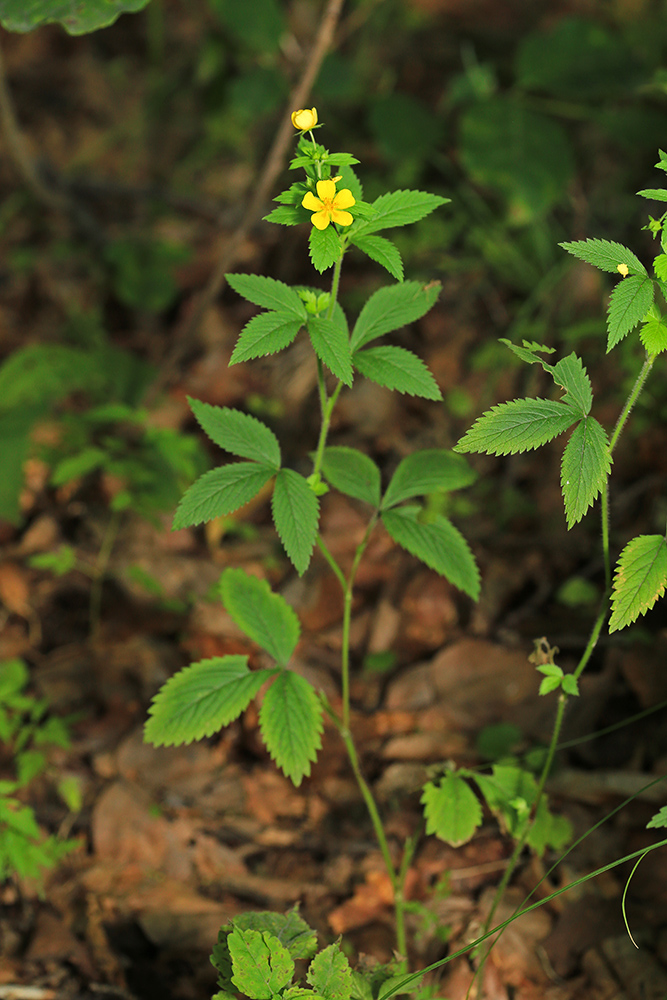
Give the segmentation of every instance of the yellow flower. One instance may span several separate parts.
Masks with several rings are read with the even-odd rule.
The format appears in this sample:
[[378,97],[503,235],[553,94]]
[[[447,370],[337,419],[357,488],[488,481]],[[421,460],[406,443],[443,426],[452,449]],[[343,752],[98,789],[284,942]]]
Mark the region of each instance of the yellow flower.
[[628,265],[624,263],[617,264],[617,271],[624,277],[628,275],[629,271]]
[[342,226],[350,226],[354,220],[352,215],[346,210],[355,204],[355,199],[349,189],[336,190],[336,180],[329,179],[316,182],[317,198],[312,192],[308,191],[302,201],[302,206],[315,214],[311,215],[311,222],[318,230],[325,230],[331,221]]
[[299,109],[291,114],[291,120],[294,127],[301,131],[307,131],[311,129],[317,124],[318,120],[317,110],[313,107],[312,109]]

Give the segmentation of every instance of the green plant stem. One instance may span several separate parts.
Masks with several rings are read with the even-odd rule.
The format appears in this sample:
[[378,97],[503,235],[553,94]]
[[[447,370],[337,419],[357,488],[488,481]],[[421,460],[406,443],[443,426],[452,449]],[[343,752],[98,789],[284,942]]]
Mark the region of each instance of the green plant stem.
[[613,453],[619,437],[636,402],[642,390],[655,361],[657,355],[648,355],[639,373],[622,411],[618,419],[610,440],[609,451],[610,455]]
[[89,623],[92,636],[96,634],[100,625],[103,582],[111,555],[117,536],[120,525],[121,515],[120,511],[113,511],[107,525],[95,565],[89,605]]

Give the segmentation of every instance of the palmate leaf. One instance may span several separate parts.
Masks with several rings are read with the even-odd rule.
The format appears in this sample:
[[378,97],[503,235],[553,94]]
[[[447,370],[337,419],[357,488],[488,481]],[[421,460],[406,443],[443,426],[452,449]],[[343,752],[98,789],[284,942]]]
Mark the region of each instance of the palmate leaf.
[[442,490],[454,490],[470,485],[476,478],[476,474],[470,467],[465,459],[445,449],[425,449],[403,458],[395,471],[383,498],[382,507],[385,510],[404,500]]
[[326,947],[313,958],[307,973],[307,980],[319,996],[327,1000],[349,1000],[352,993],[352,972],[347,958],[340,949],[339,944],[335,943]]
[[292,981],[295,968],[294,963],[287,949],[269,931],[243,930],[235,926],[234,930],[226,937],[232,964],[232,981],[238,990],[253,1000],[269,1000]]
[[338,379],[348,386],[352,385],[353,375],[348,327],[341,309],[335,313],[331,319],[312,316],[308,319],[307,327],[313,349],[320,359]]
[[9,31],[28,32],[44,24],[58,22],[72,35],[84,34],[111,25],[123,12],[135,12],[143,9],[149,0],[0,0],[0,24]]
[[607,323],[608,336],[607,343],[607,353],[617,344],[646,316],[654,300],[655,286],[650,278],[637,275],[623,279],[613,291],[609,299]]
[[652,608],[657,600],[664,595],[667,584],[667,541],[663,535],[637,536],[627,544],[619,558],[614,579],[611,601],[612,611],[609,626],[610,633],[625,627]]
[[376,464],[366,455],[356,449],[342,446],[325,447],[322,464],[322,471],[325,478],[334,488],[347,495],[376,507],[380,506],[380,471]]
[[243,712],[262,685],[275,672],[268,670],[249,671],[246,657],[238,654],[202,660],[192,664],[171,677],[155,696],[149,710],[150,716],[145,725],[144,735],[146,741],[156,746],[180,745],[212,735],[234,720]]
[[314,268],[321,274],[338,261],[341,255],[341,241],[333,225],[331,224],[323,230],[319,230],[312,225],[309,240],[309,248],[311,261]]
[[435,380],[425,364],[419,357],[406,349],[394,346],[379,346],[355,352],[353,356],[354,367],[367,378],[381,386],[407,394],[433,400],[442,400],[442,394]]
[[246,299],[254,304],[267,309],[282,312],[293,313],[295,318],[305,320],[306,316],[305,306],[294,289],[282,282],[262,275],[237,273],[238,274],[227,274],[226,278],[231,287]]
[[440,283],[434,282],[426,285],[413,281],[382,287],[367,300],[356,322],[351,339],[351,347],[353,351],[363,346],[372,340],[402,327],[419,319],[431,309],[440,292]]
[[604,488],[612,463],[607,435],[603,428],[595,418],[589,416],[582,419],[575,428],[564,450],[561,467],[561,485],[564,501],[567,524],[569,529],[582,518]]
[[309,565],[317,533],[319,514],[318,498],[310,488],[305,478],[293,470],[283,468],[278,473],[272,498],[272,511],[275,527],[288,556],[301,576]]
[[616,242],[599,239],[587,239],[587,240],[559,243],[561,247],[574,256],[604,271],[618,274],[618,264],[626,264],[630,274],[646,276],[647,272],[644,266],[631,250]]
[[294,960],[311,958],[317,948],[317,934],[298,913],[298,903],[286,913],[277,913],[273,911],[250,911],[242,913],[233,918],[233,926],[243,929],[251,929],[261,931],[267,931],[280,941],[287,949]]
[[455,847],[459,846],[469,841],[482,821],[482,809],[479,801],[468,784],[462,776],[450,771],[437,783],[427,782],[423,790],[421,801],[424,807],[427,834],[435,834],[438,838]]
[[233,409],[211,405],[187,396],[190,406],[199,424],[211,440],[220,447],[236,456],[279,468],[281,460],[280,446],[275,434],[263,423],[254,417]]
[[322,719],[322,707],[311,685],[302,677],[289,670],[283,670],[268,690],[262,703],[259,717],[261,734],[271,757],[295,785],[299,786],[304,776],[308,776],[313,762],[321,745]]
[[196,525],[233,512],[252,499],[276,472],[275,468],[265,466],[255,462],[238,462],[216,468],[202,475],[186,492],[181,499],[173,519],[172,530]]
[[460,589],[474,600],[478,600],[480,588],[480,575],[474,558],[464,538],[448,519],[440,514],[426,523],[420,520],[422,509],[416,505],[409,505],[383,512],[382,521],[393,540]]
[[569,428],[578,418],[579,414],[561,401],[526,398],[499,404],[480,416],[454,448],[454,452],[484,452],[488,454],[503,455],[521,453],[541,446]]
[[438,207],[448,203],[451,199],[441,197],[427,192],[403,190],[383,194],[371,204],[376,213],[369,219],[358,222],[351,234],[355,239],[358,234],[364,235],[377,232],[384,229],[411,224],[424,218]]
[[294,610],[281,595],[273,592],[267,582],[249,574],[241,569],[227,568],[222,574],[219,585],[223,605],[232,619],[245,634],[265,650],[282,666],[286,664],[294,651],[300,635],[300,626],[298,618]]
[[274,354],[290,345],[296,337],[303,323],[300,319],[295,319],[293,313],[272,311],[259,314],[251,319],[242,330],[230,359],[229,364],[231,365],[254,358]]
[[381,264],[397,281],[402,282],[404,273],[401,255],[394,243],[384,237],[373,235],[361,235],[353,238],[349,241],[373,260]]

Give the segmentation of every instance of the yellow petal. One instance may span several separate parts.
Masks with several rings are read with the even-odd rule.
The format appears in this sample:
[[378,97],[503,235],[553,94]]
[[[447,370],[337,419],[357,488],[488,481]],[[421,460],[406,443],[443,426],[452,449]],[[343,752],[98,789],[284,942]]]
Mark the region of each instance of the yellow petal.
[[311,223],[319,230],[323,230],[327,228],[331,220],[331,213],[325,211],[321,211],[311,216]]
[[336,187],[334,181],[330,180],[322,180],[317,182],[316,187],[318,196],[323,202],[327,201],[331,202],[336,194]]
[[332,221],[341,226],[347,226],[351,225],[353,221],[353,216],[348,212],[334,209],[331,213]]
[[349,189],[341,189],[336,195],[333,202],[334,209],[346,209],[351,207],[357,202]]
[[311,211],[320,211],[323,207],[322,202],[309,190],[304,196],[301,203],[303,207]]
[[301,131],[306,131],[312,129],[317,123],[318,119],[316,107],[311,109],[299,109],[291,114],[291,120],[294,127]]

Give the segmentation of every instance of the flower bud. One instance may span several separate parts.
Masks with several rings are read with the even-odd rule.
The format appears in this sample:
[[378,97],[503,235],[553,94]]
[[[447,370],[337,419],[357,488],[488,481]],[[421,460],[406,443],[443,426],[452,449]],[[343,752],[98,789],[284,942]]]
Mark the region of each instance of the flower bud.
[[619,263],[617,266],[617,271],[624,277],[628,275],[629,271],[628,265],[624,263]]
[[291,114],[291,120],[294,127],[301,131],[307,131],[311,129],[317,124],[318,120],[317,110],[313,107],[312,109],[302,109],[295,111]]

